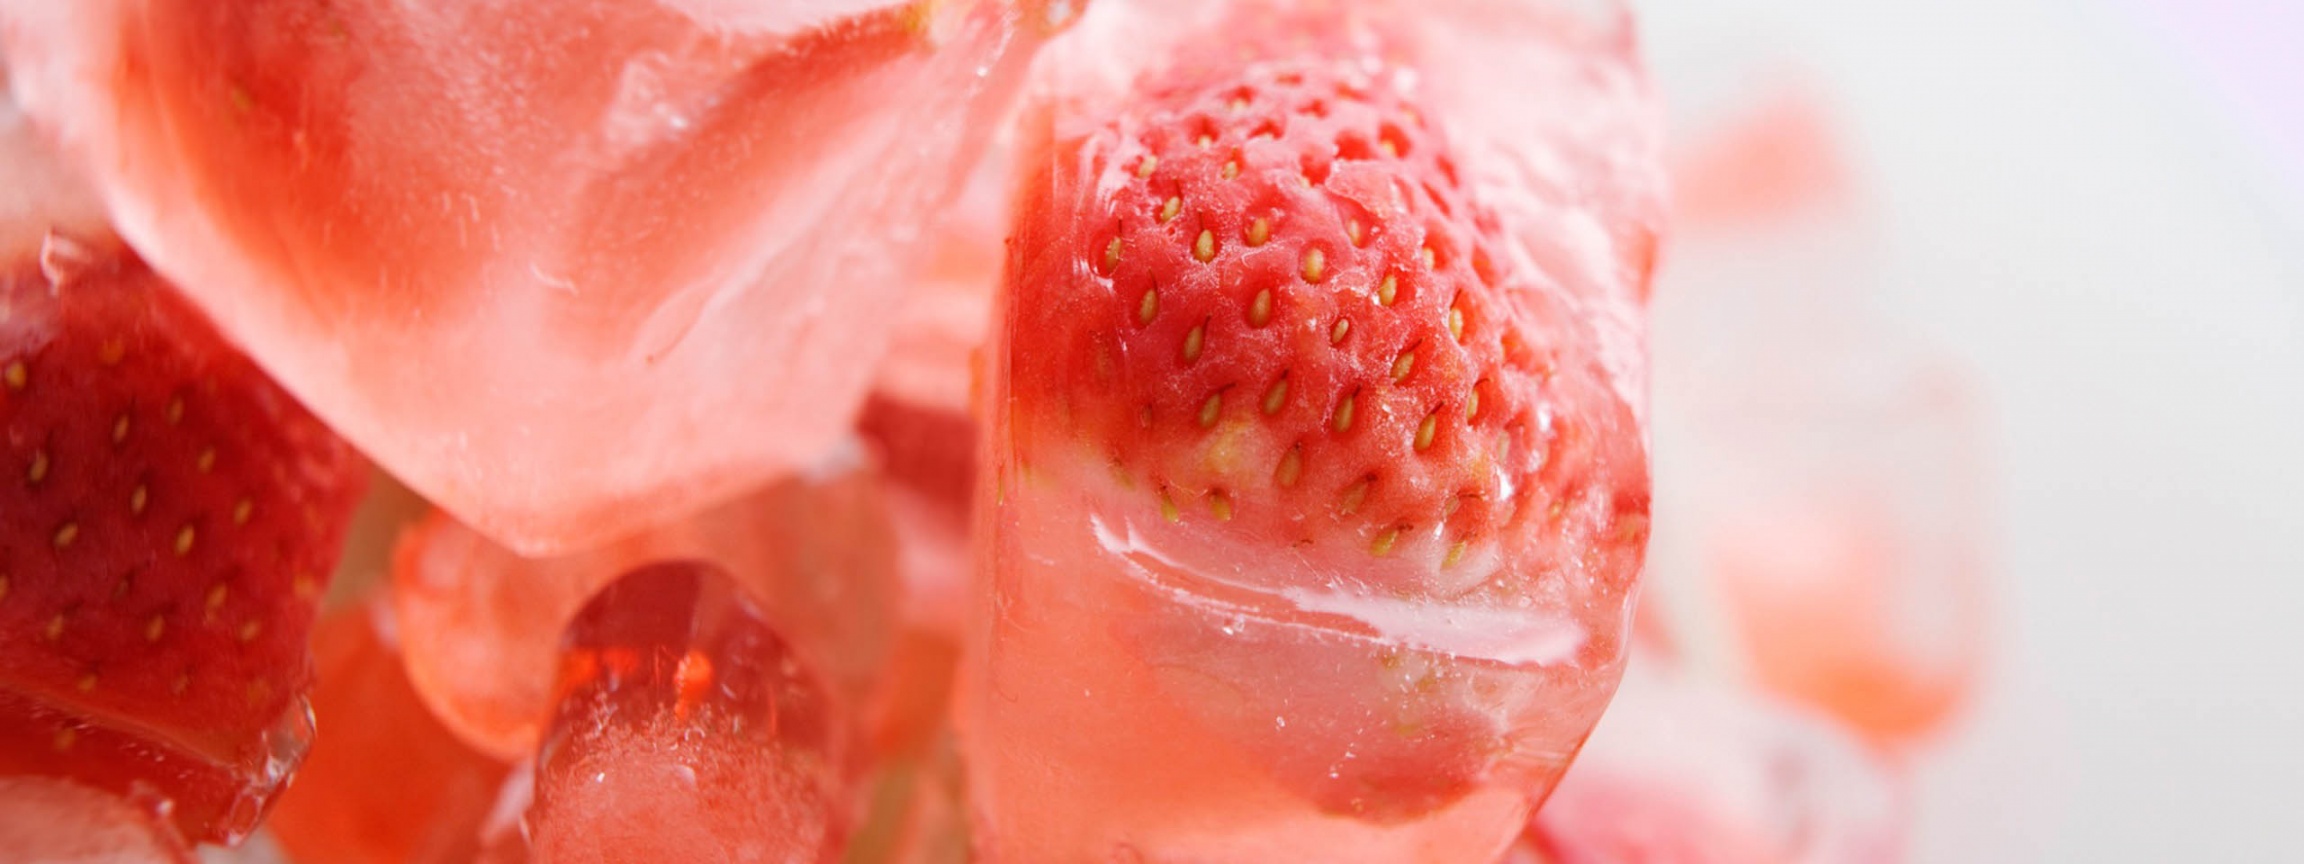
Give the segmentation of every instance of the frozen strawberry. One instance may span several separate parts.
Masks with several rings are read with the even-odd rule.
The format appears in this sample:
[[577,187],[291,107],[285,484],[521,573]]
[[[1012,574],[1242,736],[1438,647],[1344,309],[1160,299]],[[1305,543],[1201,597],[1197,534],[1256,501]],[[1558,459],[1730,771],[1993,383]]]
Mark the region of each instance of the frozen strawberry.
[[[956,598],[967,569],[965,546],[976,474],[978,426],[968,412],[916,404],[877,393],[868,403],[858,427],[886,472],[891,506],[904,526],[904,556],[910,587],[915,595],[907,599],[935,604]],[[957,623],[957,613],[947,609],[934,615]]]
[[481,840],[481,826],[494,805],[508,771],[507,766],[465,745],[431,716],[411,687],[395,644],[389,605],[365,603],[332,613],[320,621],[312,635],[317,681],[311,700],[319,734],[292,787],[281,798],[265,825],[292,860],[313,862],[455,864],[473,860]]
[[192,864],[196,860],[169,826],[148,812],[114,796],[69,781],[38,777],[0,777],[0,849],[5,849],[9,860],[45,864]]
[[891,350],[875,376],[874,391],[878,400],[955,415],[967,415],[973,390],[975,359],[990,330],[992,299],[998,284],[1014,186],[1014,125],[1011,120],[976,166],[953,204],[940,213],[912,294],[899,311]]
[[[885,469],[889,480],[889,504],[900,528],[902,568],[906,585],[905,619],[909,634],[956,647],[964,614],[966,590],[972,562],[966,546],[977,468],[978,426],[969,402],[973,365],[987,322],[996,264],[978,285],[962,280],[926,284],[909,308],[938,307],[923,317],[909,316],[898,332],[898,347],[885,365],[857,426]],[[996,235],[989,248],[1000,248]]]
[[403,536],[395,556],[392,597],[410,679],[444,724],[474,746],[510,761],[531,752],[547,715],[560,635],[587,599],[622,572],[650,561],[681,556],[715,560],[758,597],[800,653],[808,657],[847,708],[869,703],[884,671],[901,593],[897,543],[880,479],[872,468],[851,462],[780,482],[745,498],[592,551],[539,559],[523,558],[439,512]]
[[[990,849],[1052,860],[1232,860],[1287,855],[1330,860],[1483,860],[1497,855],[1573,754],[1615,686],[1647,530],[1648,491],[1636,323],[1646,275],[1611,237],[1644,238],[1652,224],[1610,222],[1621,202],[1592,203],[1513,173],[1477,127],[1457,122],[1421,72],[1441,41],[1432,27],[1475,39],[1470,8],[1371,5],[1340,17],[1279,3],[1205,16],[1118,99],[1055,99],[1040,120],[1048,135],[1026,168],[1003,292],[1001,353],[991,365],[987,556],[992,580],[965,705],[972,788]],[[1534,36],[1516,50],[1569,57],[1542,75],[1483,86],[1525,88],[1567,106],[1526,145],[1561,163],[1648,170],[1645,137],[1593,142],[1571,132],[1642,108],[1560,69],[1629,66],[1623,38],[1586,43],[1584,29],[1622,24],[1604,10],[1596,19],[1501,30]],[[1566,267],[1526,236],[1542,213],[1590,225],[1588,261]],[[1104,32],[1093,10],[1082,36]]]
[[536,860],[562,863],[658,861],[837,862],[850,819],[840,768],[845,741],[828,692],[755,604],[725,572],[699,561],[654,564],[621,576],[584,607],[568,628],[549,734],[537,759],[536,798],[527,818]]
[[58,7],[41,0],[0,2],[0,30],[24,106],[90,167],[124,234],[298,395],[401,479],[500,542],[532,555],[592,545],[730,497],[820,458],[841,438],[865,395],[931,214],[949,197],[1036,48],[1079,4],[1063,1],[514,0],[510,2],[104,0]]
[[230,841],[249,832],[302,756],[309,736],[307,634],[366,475],[360,458],[232,348],[161,280],[122,249],[83,246],[55,236],[37,263],[21,262],[0,275],[0,484],[0,690],[0,773],[68,777],[115,793],[149,787],[174,800],[174,818],[188,837]]
[[[999,229],[974,224],[992,215],[972,212],[938,246],[947,253],[937,273],[916,292],[897,333],[897,344],[882,370],[857,426],[886,471],[888,508],[895,529],[904,592],[889,681],[872,708],[876,753],[915,755],[945,723],[974,562],[968,540],[976,474],[978,428],[970,403],[974,360],[989,322],[991,295],[998,276]],[[968,210],[1006,211],[982,206],[994,193],[979,189],[971,191]]]
[[910,616],[956,637],[968,560],[964,548],[975,484],[978,429],[973,403],[978,362],[989,330],[1013,190],[1014,134],[996,137],[992,153],[973,169],[962,195],[940,216],[927,263],[900,314],[891,351],[882,364],[857,427],[886,468],[903,531]]
[[878,393],[869,404],[859,429],[873,442],[888,472],[887,505],[896,540],[903,595],[888,679],[873,707],[876,753],[916,752],[945,722],[964,624],[974,562],[968,539],[977,438],[975,425],[966,413],[906,404]]
[[868,402],[858,427],[890,474],[890,478],[948,521],[965,522],[976,474],[977,426],[965,407],[913,402],[883,394],[877,394]]
[[1617,699],[1566,777],[1532,822],[1511,862],[1539,861],[1551,864],[1887,864],[1903,859],[1907,801],[1898,775],[1865,748],[1847,728],[1757,694],[1709,686],[1637,660]]

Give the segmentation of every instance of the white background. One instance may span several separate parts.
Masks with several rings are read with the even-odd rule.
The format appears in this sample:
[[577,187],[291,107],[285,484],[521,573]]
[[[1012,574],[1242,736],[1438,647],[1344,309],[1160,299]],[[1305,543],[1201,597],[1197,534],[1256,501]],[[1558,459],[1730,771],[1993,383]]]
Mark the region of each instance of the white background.
[[1650,56],[1667,91],[1708,88],[1748,67],[1787,58],[1814,73],[1836,110],[1845,144],[1884,226],[1885,278],[1878,301],[1903,328],[1965,360],[1980,376],[1991,403],[1997,516],[1997,658],[1979,705],[1921,767],[1917,862],[2304,862],[2304,195],[2281,185],[2268,160],[2129,6],[2082,0],[1887,2],[1860,0],[1652,0],[1640,4]]

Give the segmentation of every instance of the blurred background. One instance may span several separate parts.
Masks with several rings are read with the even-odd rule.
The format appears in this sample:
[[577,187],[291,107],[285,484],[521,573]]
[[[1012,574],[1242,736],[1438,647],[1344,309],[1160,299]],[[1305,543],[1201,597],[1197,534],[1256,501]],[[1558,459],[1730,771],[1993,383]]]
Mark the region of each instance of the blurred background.
[[[2290,826],[2304,795],[2304,493],[2304,4],[2279,0],[1953,0],[1937,3],[1846,3],[1823,0],[1651,0],[1641,4],[1649,53],[1670,108],[1683,214],[1658,289],[1658,476],[1692,464],[1676,490],[1663,489],[1657,555],[1665,595],[1698,571],[1734,582],[1736,554],[1702,531],[1755,537],[1734,519],[1752,503],[1720,494],[1737,470],[1866,479],[1900,508],[1901,559],[1977,588],[1923,632],[1972,631],[1983,647],[1970,689],[1906,754],[1918,775],[1917,862],[2304,861],[2304,835]],[[1785,420],[1834,432],[1788,453],[1753,452],[1747,431]],[[1814,507],[1836,518],[1852,511],[1820,492]],[[1820,536],[1814,526],[1777,526],[1773,537]],[[1859,554],[1822,541],[1810,557]],[[1768,386],[1721,387],[1739,376]]]

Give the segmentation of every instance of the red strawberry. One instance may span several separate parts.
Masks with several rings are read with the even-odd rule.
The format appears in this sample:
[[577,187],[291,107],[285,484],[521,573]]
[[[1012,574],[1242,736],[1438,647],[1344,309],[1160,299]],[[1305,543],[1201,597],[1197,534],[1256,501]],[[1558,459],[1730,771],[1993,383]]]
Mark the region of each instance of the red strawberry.
[[[1028,342],[1012,354],[1017,433],[1028,458],[1046,446],[1085,447],[1182,514],[1231,523],[1230,533],[1408,564],[1354,568],[1387,590],[1440,597],[1478,589],[1500,598],[1525,594],[1534,579],[1587,551],[1632,553],[1612,568],[1621,583],[1637,564],[1648,498],[1641,428],[1600,362],[1590,326],[1544,273],[1520,270],[1492,217],[1459,175],[1440,130],[1416,110],[1399,72],[1315,59],[1256,63],[1234,80],[1169,82],[1067,155],[1018,228],[1013,329]],[[1494,582],[1468,581],[1467,557],[1511,545],[1520,563]]]
[[52,238],[36,267],[28,262],[0,274],[0,478],[0,720],[0,772],[69,776],[114,791],[167,797],[186,836],[229,841],[249,832],[301,756],[309,734],[307,633],[366,477],[362,460],[213,330],[135,257]]
[[[1184,708],[1252,755],[1273,778],[1328,812],[1388,823],[1420,818],[1487,786],[1511,786],[1539,798],[1598,715],[1620,669],[1630,590],[1643,558],[1649,498],[1643,429],[1589,303],[1644,294],[1586,282],[1589,272],[1545,266],[1501,220],[1490,193],[1532,194],[1484,187],[1451,144],[1449,126],[1419,94],[1414,60],[1311,16],[1235,21],[1105,116],[1053,118],[1057,146],[1024,191],[1007,285],[1006,417],[1014,475],[996,480],[1007,502],[1067,483],[1128,536],[1104,546],[1201,600],[1118,612],[1109,626]],[[1024,592],[1032,556],[1061,557],[1032,548],[995,566],[997,590]],[[994,608],[1016,617],[1053,602],[1000,597]],[[1029,653],[994,634],[994,664]],[[1528,636],[1556,623],[1564,639],[1536,649]],[[1218,628],[1204,609],[1243,610]],[[1009,515],[1029,537],[1039,516]],[[1004,794],[1019,785],[999,776],[985,785]]]

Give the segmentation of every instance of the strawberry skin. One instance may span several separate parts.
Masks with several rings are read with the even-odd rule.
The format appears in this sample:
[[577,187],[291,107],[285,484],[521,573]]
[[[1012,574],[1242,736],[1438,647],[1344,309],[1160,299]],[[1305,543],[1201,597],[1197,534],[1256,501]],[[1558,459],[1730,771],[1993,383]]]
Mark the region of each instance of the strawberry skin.
[[123,793],[165,796],[187,837],[230,841],[248,832],[302,754],[310,723],[303,699],[310,675],[307,635],[367,473],[360,456],[306,412],[130,253],[51,238],[38,263],[24,262],[0,274],[0,506],[0,698],[0,773],[62,774]]
[[[1414,597],[1452,597],[1482,589],[1499,599],[1526,595],[1547,571],[1586,566],[1622,588],[1637,570],[1645,537],[1648,491],[1643,432],[1601,363],[1596,337],[1565,289],[1514,256],[1502,230],[1452,160],[1444,133],[1417,108],[1409,75],[1397,69],[1316,57],[1256,62],[1228,80],[1197,71],[1239,63],[1179,64],[1188,74],[1147,88],[1145,101],[1056,156],[1048,183],[1029,191],[1016,239],[1010,322],[1023,343],[1012,351],[1016,433],[1027,461],[1081,449],[1154,497],[1169,520],[1230,523],[1225,532],[1360,562],[1370,587]],[[1516,555],[1515,567],[1493,567],[1498,554]]]

